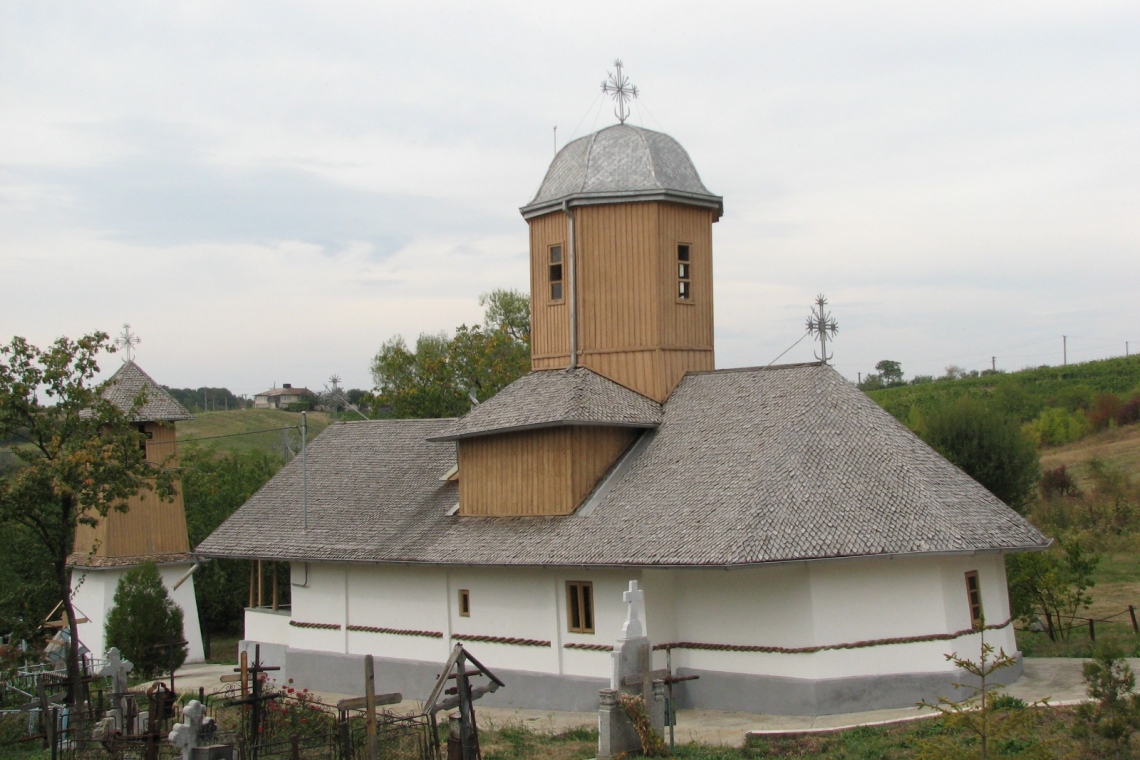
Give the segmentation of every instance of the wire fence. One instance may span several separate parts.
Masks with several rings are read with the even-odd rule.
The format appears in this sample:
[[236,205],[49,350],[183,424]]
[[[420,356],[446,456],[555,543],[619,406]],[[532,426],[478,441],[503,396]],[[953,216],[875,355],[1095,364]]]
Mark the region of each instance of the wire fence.
[[[1119,612],[1099,618],[1071,616],[1061,624],[1065,632],[1069,635],[1074,631],[1087,628],[1090,640],[1096,641],[1096,623],[1104,624],[1116,622],[1126,614],[1134,635],[1140,635],[1140,625],[1134,605],[1129,605]],[[1018,633],[1044,633],[1049,635],[1051,639],[1055,639],[1057,632],[1051,616],[1045,616],[1045,623],[1039,628],[1014,628]]]

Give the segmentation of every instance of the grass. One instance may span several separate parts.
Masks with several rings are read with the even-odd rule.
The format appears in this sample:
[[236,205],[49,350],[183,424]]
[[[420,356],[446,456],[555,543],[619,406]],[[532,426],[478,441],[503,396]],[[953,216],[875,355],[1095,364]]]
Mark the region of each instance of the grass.
[[[243,409],[230,411],[199,413],[191,420],[178,423],[176,428],[179,443],[184,445],[196,440],[192,445],[204,447],[219,451],[232,451],[257,450],[281,452],[284,440],[289,440],[294,450],[298,450],[300,445],[300,430],[279,430],[285,427],[298,427],[301,421],[300,414],[277,409]],[[324,412],[308,412],[307,417],[309,442],[313,441],[330,423],[329,414]]]
[[1073,443],[1060,447],[1044,450],[1041,454],[1041,466],[1043,470],[1050,469],[1063,465],[1077,480],[1079,487],[1087,490],[1091,484],[1083,464],[1089,460],[1097,457],[1134,475],[1140,474],[1140,425],[1128,425],[1093,434]]
[[226,634],[215,634],[210,636],[210,656],[206,661],[215,664],[237,664],[239,658],[238,649],[238,644],[241,639],[241,636]]

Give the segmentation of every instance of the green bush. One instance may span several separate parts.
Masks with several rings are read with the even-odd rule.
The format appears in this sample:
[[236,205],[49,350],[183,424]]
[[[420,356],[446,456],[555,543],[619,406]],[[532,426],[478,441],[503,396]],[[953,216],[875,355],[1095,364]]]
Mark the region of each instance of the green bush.
[[1092,432],[1092,427],[1085,414],[1079,411],[1069,411],[1060,407],[1052,407],[1046,409],[1032,422],[1024,426],[1024,430],[1038,447],[1059,446],[1078,440]]
[[122,655],[133,663],[135,674],[145,678],[152,678],[172,667],[181,667],[186,657],[185,647],[176,648],[173,653],[158,646],[183,640],[183,611],[170,599],[155,563],[146,563],[130,570],[120,579],[114,598],[114,605],[109,614],[105,625],[106,647],[117,647]]
[[1022,511],[1036,492],[1039,472],[1039,458],[1033,442],[1023,432],[1015,419],[970,398],[962,398],[956,401],[931,410],[919,420],[917,432],[925,441],[1004,502],[1016,510]]

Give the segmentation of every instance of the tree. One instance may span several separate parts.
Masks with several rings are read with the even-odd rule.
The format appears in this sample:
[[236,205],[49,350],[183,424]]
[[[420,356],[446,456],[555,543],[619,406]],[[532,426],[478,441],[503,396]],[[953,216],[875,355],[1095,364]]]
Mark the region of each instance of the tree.
[[887,386],[904,385],[903,371],[900,362],[889,360],[881,360],[875,366],[883,381]]
[[487,399],[528,371],[530,363],[529,301],[518,291],[497,290],[480,297],[480,303],[485,306],[484,325],[460,325],[450,339],[446,334],[422,334],[411,351],[401,336],[396,336],[383,344],[373,361],[372,370],[377,405],[387,407],[389,416],[399,418],[431,418],[459,416],[470,410],[472,394],[479,402]]
[[[196,546],[225,521],[281,468],[281,458],[268,452],[253,450],[221,454],[196,446],[187,446],[181,452],[182,485],[189,539],[192,546]],[[239,631],[249,585],[248,564],[240,560],[216,559],[204,564],[195,575],[195,591],[200,622],[206,633]]]
[[968,397],[934,408],[920,420],[917,432],[929,444],[1015,510],[1022,511],[1035,492],[1039,470],[1039,458],[1034,442],[1024,434],[1016,420]]
[[122,655],[133,663],[135,673],[145,678],[152,678],[167,669],[180,667],[186,659],[186,647],[165,648],[161,645],[182,641],[183,634],[183,610],[170,599],[155,563],[144,563],[128,571],[119,581],[114,598],[114,605],[108,614],[105,626],[106,647],[117,647]]
[[1007,555],[1006,564],[1012,616],[1032,625],[1039,616],[1045,618],[1047,635],[1053,640],[1068,639],[1077,613],[1091,604],[1092,600],[1087,591],[1095,585],[1093,574],[1100,559],[1099,555],[1089,551],[1076,539],[1058,541],[1058,545],[1045,552],[1030,552]]
[[[126,511],[128,499],[145,490],[154,490],[161,499],[173,499],[173,472],[147,463],[139,444],[144,439],[131,420],[146,400],[142,393],[128,410],[118,408],[103,396],[103,386],[92,383],[99,370],[96,359],[100,351],[115,352],[105,333],[95,332],[74,341],[62,337],[43,351],[17,336],[0,349],[0,440],[14,437],[18,442],[8,447],[19,463],[16,468],[0,475],[0,524],[19,524],[48,552],[55,582],[53,592],[62,601],[67,620],[76,620],[71,598],[71,569],[68,564],[78,524],[96,525],[111,509]],[[67,657],[70,703],[77,703],[81,696],[77,630],[73,630]]]

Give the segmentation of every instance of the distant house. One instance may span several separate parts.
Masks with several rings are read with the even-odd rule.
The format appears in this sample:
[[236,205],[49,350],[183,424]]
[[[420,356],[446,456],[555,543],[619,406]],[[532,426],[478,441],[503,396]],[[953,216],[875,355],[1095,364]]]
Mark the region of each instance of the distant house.
[[313,403],[318,395],[306,388],[295,388],[290,384],[286,383],[280,388],[276,388],[257,394],[254,398],[254,408],[279,408],[286,409],[291,404],[306,402]]

